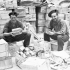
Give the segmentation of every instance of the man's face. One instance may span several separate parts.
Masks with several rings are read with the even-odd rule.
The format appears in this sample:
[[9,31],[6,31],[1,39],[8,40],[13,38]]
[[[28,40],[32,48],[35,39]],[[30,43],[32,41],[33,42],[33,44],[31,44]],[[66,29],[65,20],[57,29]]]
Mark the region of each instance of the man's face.
[[51,15],[52,19],[56,20],[58,16],[56,13],[52,13]]
[[15,15],[11,15],[10,17],[12,22],[15,23],[17,18]]

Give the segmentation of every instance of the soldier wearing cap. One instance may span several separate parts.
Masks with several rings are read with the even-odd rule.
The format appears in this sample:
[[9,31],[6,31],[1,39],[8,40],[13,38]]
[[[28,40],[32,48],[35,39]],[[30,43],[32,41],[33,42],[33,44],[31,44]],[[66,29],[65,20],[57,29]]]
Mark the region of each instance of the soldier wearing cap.
[[51,19],[52,18],[48,27],[45,28],[44,39],[46,41],[50,42],[50,38],[55,39],[53,40],[57,40],[58,44],[58,51],[59,51],[63,50],[64,42],[68,41],[69,37],[69,34],[68,29],[66,24],[63,20],[58,17],[59,11],[56,9],[51,11],[48,13],[48,15]]
[[[30,39],[31,35],[30,33],[24,31],[24,25],[22,23],[17,20],[18,13],[16,12],[11,12],[10,14],[9,12],[10,19],[5,25],[3,31],[4,34],[3,34],[5,41],[9,42],[7,43],[12,43],[17,41],[24,40],[24,44],[23,42],[24,47],[28,47],[30,43]],[[14,36],[11,35],[12,30],[16,28],[21,28],[23,31],[23,33],[18,35]]]

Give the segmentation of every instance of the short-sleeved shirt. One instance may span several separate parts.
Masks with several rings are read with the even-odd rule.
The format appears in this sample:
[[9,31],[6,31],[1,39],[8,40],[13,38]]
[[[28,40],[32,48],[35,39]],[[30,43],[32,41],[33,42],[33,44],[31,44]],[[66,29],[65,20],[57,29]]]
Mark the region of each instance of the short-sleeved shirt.
[[24,27],[22,23],[17,20],[15,23],[13,23],[10,21],[5,24],[3,31],[3,33],[7,32],[7,33],[12,31],[12,29],[16,28],[20,28],[24,29]]

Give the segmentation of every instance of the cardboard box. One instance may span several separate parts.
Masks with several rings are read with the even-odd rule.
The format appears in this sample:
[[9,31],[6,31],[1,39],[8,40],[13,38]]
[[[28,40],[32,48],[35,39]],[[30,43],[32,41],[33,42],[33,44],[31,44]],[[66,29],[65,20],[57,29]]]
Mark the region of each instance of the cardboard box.
[[0,59],[0,70],[11,68],[13,67],[12,60],[10,56],[7,57],[1,58]]
[[6,2],[5,3],[7,8],[8,8],[11,7],[9,8],[16,7],[17,7],[17,0],[6,0]]
[[57,16],[61,19],[65,19],[65,14],[61,13]]
[[8,56],[8,44],[5,40],[1,39],[0,42],[0,57]]
[[8,50],[8,44],[5,40],[1,39],[0,42],[0,53],[3,52],[9,51]]
[[0,57],[4,57],[9,55],[8,51],[4,52],[2,52],[0,53]]
[[69,9],[66,7],[59,7],[58,11],[59,9],[59,13],[66,13],[64,14],[68,13]]
[[9,18],[8,14],[0,14],[1,16],[2,21],[4,19],[9,19]]
[[36,14],[26,14],[26,18],[25,16],[26,21],[36,21]]
[[40,19],[39,21],[38,19],[38,26],[44,26],[46,22],[46,20],[44,20]]
[[37,57],[28,57],[30,58],[26,58],[28,59],[20,65],[20,68],[23,70],[50,70],[50,67],[47,65],[49,65],[45,59],[41,59]]
[[45,14],[43,13],[39,13],[38,15],[38,19],[43,19],[44,21],[45,17]]
[[47,13],[47,6],[42,6],[41,9],[41,13]]

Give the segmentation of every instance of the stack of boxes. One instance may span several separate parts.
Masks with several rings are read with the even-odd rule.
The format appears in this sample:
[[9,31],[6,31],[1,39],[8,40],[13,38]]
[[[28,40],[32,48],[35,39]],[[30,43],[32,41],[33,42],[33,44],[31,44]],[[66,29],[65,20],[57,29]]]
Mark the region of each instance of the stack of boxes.
[[46,18],[47,6],[45,5],[46,6],[42,6],[39,13],[38,14],[38,33],[43,33],[44,31],[44,27],[46,22]]
[[6,9],[7,8],[17,7],[17,0],[5,0]]
[[26,12],[26,21],[36,21],[36,17],[35,10],[35,6],[26,6],[26,10],[25,8]]
[[15,10],[19,13],[18,18],[24,25],[26,22],[30,22],[30,24],[32,24],[35,29],[36,19],[35,6],[21,6]]
[[16,11],[19,15],[18,16],[18,20],[22,22],[25,20],[25,6],[19,6],[21,7],[17,7]]
[[[64,14],[64,19],[68,21],[69,21],[69,28],[70,26],[70,9],[67,7],[59,7],[59,10],[61,14]],[[69,31],[69,33],[70,33],[70,32]]]
[[35,29],[36,20],[36,17],[35,6],[26,6],[25,10],[26,14],[25,18],[26,20],[26,22],[30,22],[31,26],[32,24]]
[[9,17],[8,14],[12,11],[0,10],[0,35],[2,33],[3,29],[3,28],[7,21],[8,22],[9,21]]
[[0,42],[0,70],[1,70],[13,67],[12,62],[12,60],[10,56],[9,55],[8,48],[8,44],[5,40],[1,39]]
[[0,7],[10,9],[13,7],[17,7],[17,0],[0,0]]

